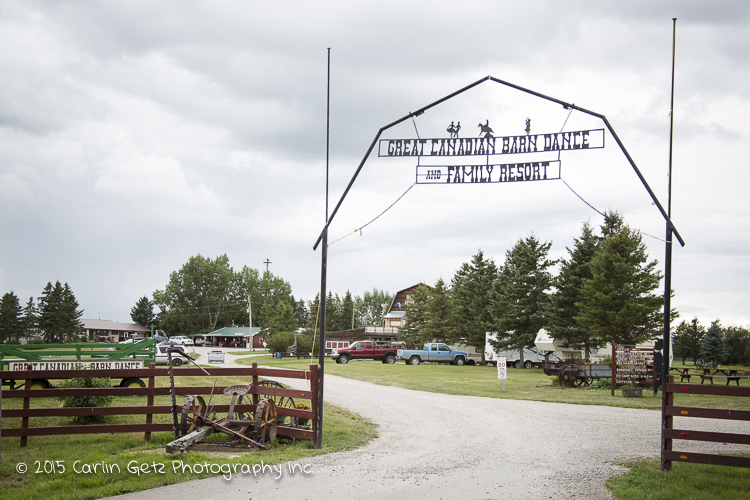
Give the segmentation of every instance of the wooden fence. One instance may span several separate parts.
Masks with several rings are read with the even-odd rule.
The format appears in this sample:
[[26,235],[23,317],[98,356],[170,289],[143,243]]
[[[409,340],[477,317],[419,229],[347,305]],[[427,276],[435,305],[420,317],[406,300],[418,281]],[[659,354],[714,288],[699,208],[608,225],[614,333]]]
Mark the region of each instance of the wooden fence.
[[[154,405],[154,396],[169,395],[169,387],[156,387],[156,377],[168,377],[168,368],[155,368],[153,363],[150,368],[131,370],[87,370],[2,372],[2,378],[12,380],[26,380],[24,389],[2,390],[0,402],[10,399],[23,399],[22,409],[3,409],[0,413],[0,438],[20,437],[20,447],[25,447],[29,436],[108,433],[125,433],[144,432],[144,439],[149,440],[152,432],[173,432],[173,423],[153,423],[153,415],[172,414],[172,405]],[[247,377],[252,383],[252,404],[235,405],[235,411],[254,412],[262,396],[272,396],[309,400],[309,410],[277,406],[278,415],[311,420],[312,430],[279,425],[276,435],[314,440],[317,431],[318,387],[318,365],[310,365],[310,371],[259,367],[254,362],[251,368],[209,368],[210,378],[201,370],[193,368],[174,368],[174,377],[201,377],[203,383],[207,377],[213,382],[214,377]],[[94,396],[147,396],[145,406],[133,406],[82,408],[32,408],[32,401],[43,398]],[[32,379],[68,379],[80,377],[139,378],[147,381],[148,387],[80,388],[74,389],[53,388],[47,389],[30,389]],[[143,415],[145,422],[136,424],[77,425],[29,427],[29,418],[35,417],[86,416],[90,415]],[[310,380],[310,390],[281,389],[259,385],[259,377],[268,377]],[[197,386],[175,386],[176,396],[200,395],[207,396],[213,392],[214,397],[223,396],[224,386],[201,385]],[[21,418],[21,426],[17,428],[3,428],[5,418]],[[229,411],[229,404],[215,404],[212,409],[219,415]],[[178,412],[183,408],[178,400]]]
[[667,395],[666,418],[666,424],[663,435],[662,448],[664,460],[664,470],[671,470],[671,465],[673,461],[745,467],[750,467],[750,458],[687,452],[673,450],[673,440],[687,440],[750,445],[750,435],[743,434],[697,431],[674,428],[674,417],[693,417],[715,419],[750,421],[750,411],[683,407],[674,407],[674,394],[700,394],[736,397],[750,397],[750,387],[715,386],[691,384],[674,384],[674,377],[670,376],[665,391]]

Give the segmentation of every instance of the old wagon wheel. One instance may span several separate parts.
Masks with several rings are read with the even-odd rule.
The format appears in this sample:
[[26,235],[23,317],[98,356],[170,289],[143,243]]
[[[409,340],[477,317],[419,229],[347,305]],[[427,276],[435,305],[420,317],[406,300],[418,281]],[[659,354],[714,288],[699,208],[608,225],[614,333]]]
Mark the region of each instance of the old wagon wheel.
[[254,430],[253,439],[260,443],[267,444],[276,440],[277,428],[277,416],[276,405],[272,399],[267,398],[260,401],[256,409],[254,421]]
[[563,367],[560,371],[559,376],[559,380],[562,386],[563,382],[575,383],[578,379],[578,367],[574,365],[570,365]]
[[207,407],[203,397],[199,395],[197,396],[192,395],[187,398],[182,410],[180,425],[180,434],[184,436],[189,433],[202,426],[201,418],[206,416],[206,411]]
[[[276,408],[280,407],[294,409],[296,408],[294,399],[288,396],[268,395],[263,396],[274,401]],[[262,387],[284,389],[285,387],[281,384],[275,381],[269,380],[261,380],[258,385]],[[288,416],[280,415],[277,417],[278,425],[284,425],[288,426],[292,425],[293,418]]]

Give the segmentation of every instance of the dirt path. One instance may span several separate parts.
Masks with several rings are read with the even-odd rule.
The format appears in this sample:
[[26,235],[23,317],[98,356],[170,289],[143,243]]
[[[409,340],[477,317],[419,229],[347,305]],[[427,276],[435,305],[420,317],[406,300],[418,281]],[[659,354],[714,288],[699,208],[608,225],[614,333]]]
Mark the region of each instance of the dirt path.
[[[178,484],[145,492],[117,497],[121,499],[206,498],[265,500],[270,499],[381,499],[385,498],[476,499],[578,498],[606,499],[611,497],[603,484],[606,478],[625,470],[620,464],[630,458],[659,456],[660,413],[656,411],[443,395],[383,386],[327,375],[324,395],[327,402],[358,413],[379,425],[379,437],[363,448],[299,461],[311,474],[269,471],[265,473],[240,475],[228,481],[220,477]],[[725,429],[729,432],[749,432],[743,423],[711,423],[713,430]],[[694,450],[718,449],[727,450],[727,445],[701,445]],[[689,424],[696,429],[707,427],[698,418]]]

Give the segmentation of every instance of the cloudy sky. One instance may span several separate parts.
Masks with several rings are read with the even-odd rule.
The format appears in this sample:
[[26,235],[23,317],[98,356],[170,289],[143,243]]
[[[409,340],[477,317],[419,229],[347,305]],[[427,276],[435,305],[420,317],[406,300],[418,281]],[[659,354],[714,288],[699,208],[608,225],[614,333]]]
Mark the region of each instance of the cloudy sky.
[[[140,1],[110,2],[4,1],[0,10],[0,294],[12,290],[25,302],[53,281],[69,282],[87,317],[127,322],[135,300],[165,286],[170,275],[195,254],[213,258],[226,252],[233,267],[265,268],[291,282],[295,297],[311,299],[320,288],[320,250],[312,251],[325,220],[326,110],[327,48],[331,47],[330,152],[330,206],[335,205],[380,128],[487,75],[605,114],[663,205],[667,203],[672,17],[678,17],[672,208],[673,219],[687,246],[674,248],[673,303],[683,317],[741,325],[750,324],[750,206],[748,202],[747,131],[740,121],[750,112],[750,3],[737,1],[525,2],[470,1],[354,2]],[[603,219],[557,179],[540,182],[469,185],[416,185],[391,209],[361,232],[330,245],[328,290],[359,293],[375,288],[396,291],[416,283],[446,280],[479,249],[499,262],[518,239],[532,234],[552,244],[552,257],[564,257],[585,220],[598,227]],[[489,81],[385,132],[384,138],[444,138],[450,121],[462,122],[461,137],[476,137],[488,120],[496,136],[524,134],[525,118],[531,118],[531,134],[604,128],[600,120]],[[596,210],[620,210],[630,226],[663,239],[666,224],[610,134],[603,149],[560,153],[562,179]],[[373,153],[330,227],[330,242],[371,221],[414,184],[417,158],[379,158]],[[644,235],[651,256],[663,270],[664,242]],[[533,160],[525,156],[492,158],[495,163]]]

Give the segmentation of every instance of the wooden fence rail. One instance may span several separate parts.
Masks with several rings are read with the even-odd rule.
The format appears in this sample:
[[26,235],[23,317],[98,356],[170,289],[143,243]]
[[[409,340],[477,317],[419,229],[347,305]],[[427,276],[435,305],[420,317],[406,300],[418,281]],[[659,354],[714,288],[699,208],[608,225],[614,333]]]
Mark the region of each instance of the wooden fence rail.
[[[4,371],[1,378],[11,380],[26,380],[24,389],[2,390],[0,400],[23,399],[21,409],[1,409],[0,414],[0,438],[19,437],[21,447],[26,447],[28,436],[110,433],[123,433],[144,432],[144,439],[149,440],[152,432],[169,432],[173,430],[172,423],[153,423],[153,415],[172,414],[172,405],[154,405],[154,397],[169,395],[169,387],[156,387],[156,378],[168,376],[168,368],[155,368],[153,363],[150,368],[130,370]],[[174,377],[202,377],[204,384],[206,378],[223,377],[248,377],[252,383],[252,387],[248,394],[252,396],[252,404],[235,405],[235,411],[254,412],[262,396],[273,396],[309,400],[309,410],[277,406],[277,412],[280,417],[295,417],[313,422],[311,431],[280,424],[276,435],[314,440],[317,430],[318,384],[318,365],[310,365],[310,370],[300,370],[269,368],[259,368],[255,362],[250,368],[208,368],[211,377],[194,368],[174,368]],[[32,401],[42,398],[56,398],[70,396],[147,396],[146,404],[142,406],[71,408],[32,408]],[[79,388],[73,389],[54,388],[30,390],[32,379],[67,379],[81,377],[104,377],[113,378],[130,377],[148,380],[147,387]],[[145,423],[136,424],[77,425],[29,427],[29,418],[88,416],[94,415],[145,415]],[[259,385],[259,377],[301,379],[310,381],[310,390],[283,389]],[[223,396],[224,386],[201,385],[197,386],[175,386],[175,391],[178,396],[197,395],[207,396],[213,392],[214,397]],[[6,418],[21,418],[21,426],[16,428],[3,428]],[[229,404],[214,404],[212,410],[219,414],[229,412]]]
[[750,467],[750,458],[687,452],[673,450],[673,440],[686,440],[750,445],[750,435],[729,433],[698,431],[674,428],[674,417],[690,417],[731,420],[750,421],[750,411],[683,407],[674,407],[674,394],[696,394],[715,395],[733,397],[750,397],[750,387],[712,386],[707,386],[695,384],[674,384],[674,377],[670,376],[665,391],[667,395],[666,420],[662,443],[662,449],[664,460],[664,470],[669,471],[673,461],[745,467]]

